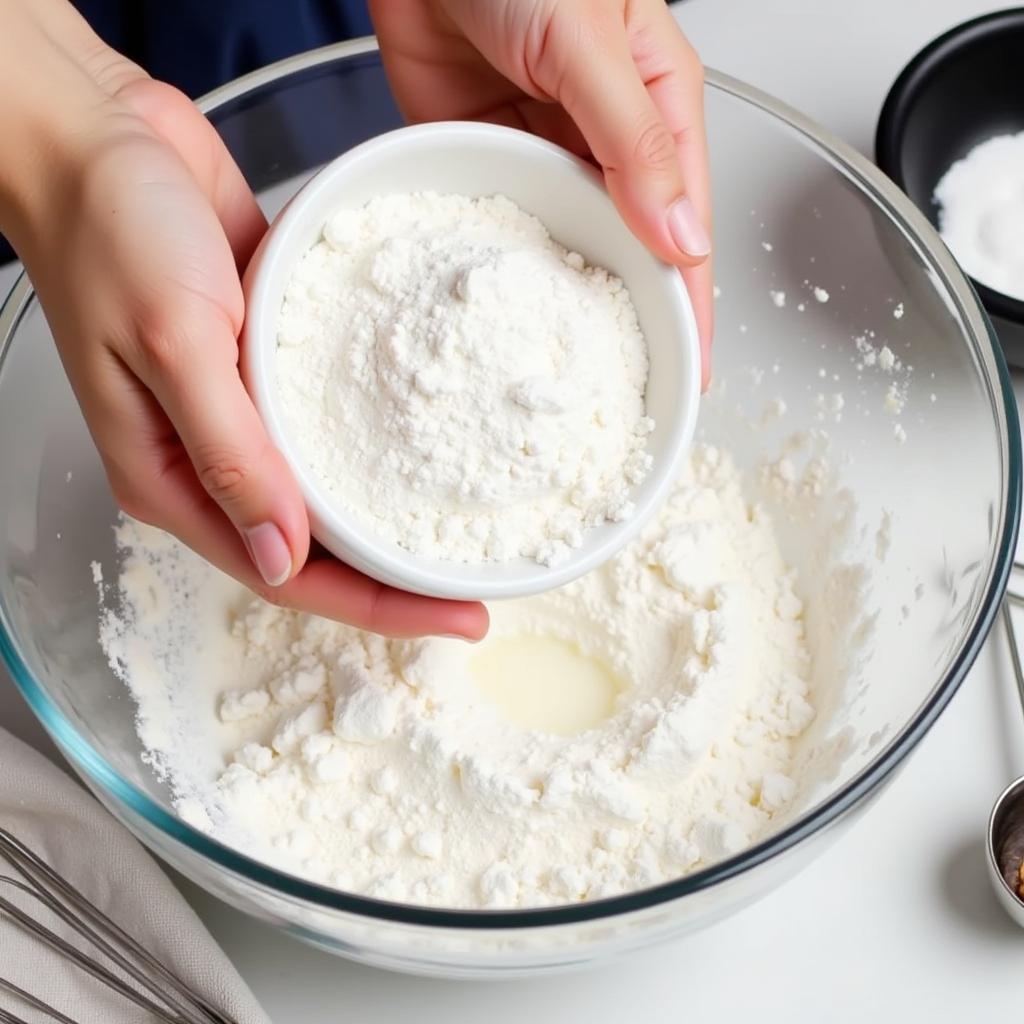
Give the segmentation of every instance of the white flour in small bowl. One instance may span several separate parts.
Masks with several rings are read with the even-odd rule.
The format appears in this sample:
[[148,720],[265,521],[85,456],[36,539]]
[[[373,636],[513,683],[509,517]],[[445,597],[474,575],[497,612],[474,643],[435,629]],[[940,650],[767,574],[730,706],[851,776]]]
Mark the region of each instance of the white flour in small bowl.
[[502,196],[474,198],[425,192],[380,197],[357,209],[339,211],[292,273],[279,320],[275,377],[287,425],[302,457],[330,499],[371,527],[376,535],[421,556],[468,563],[503,562],[524,557],[552,566],[582,544],[586,530],[631,515],[630,488],[642,481],[652,462],[644,446],[654,425],[644,410],[649,355],[629,296],[620,280],[556,243],[540,221]]

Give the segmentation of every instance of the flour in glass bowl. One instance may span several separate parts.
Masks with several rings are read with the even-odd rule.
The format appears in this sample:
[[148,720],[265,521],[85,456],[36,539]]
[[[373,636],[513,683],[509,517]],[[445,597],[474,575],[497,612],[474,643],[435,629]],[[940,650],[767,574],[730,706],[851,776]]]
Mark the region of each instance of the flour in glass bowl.
[[503,562],[524,557],[552,566],[582,544],[587,530],[631,515],[630,489],[642,481],[653,462],[644,445],[654,425],[644,409],[649,356],[629,295],[620,280],[555,242],[541,222],[501,195],[479,198],[426,192],[377,197],[358,209],[341,209],[326,223],[321,240],[300,259],[289,282],[279,320],[275,375],[285,422],[303,459],[331,501],[372,528],[375,535],[421,556],[468,563]]
[[601,898],[669,880],[738,852],[766,834],[795,798],[795,744],[815,716],[808,647],[796,577],[782,561],[770,516],[745,495],[740,475],[726,452],[698,445],[656,520],[608,564],[558,591],[493,605],[491,634],[479,646],[448,639],[392,641],[261,602],[171,538],[126,519],[118,529],[121,565],[116,606],[109,605],[102,624],[103,647],[137,701],[140,734],[155,768],[169,781],[182,817],[219,839],[286,871],[352,892],[414,904],[498,908],[540,906]]

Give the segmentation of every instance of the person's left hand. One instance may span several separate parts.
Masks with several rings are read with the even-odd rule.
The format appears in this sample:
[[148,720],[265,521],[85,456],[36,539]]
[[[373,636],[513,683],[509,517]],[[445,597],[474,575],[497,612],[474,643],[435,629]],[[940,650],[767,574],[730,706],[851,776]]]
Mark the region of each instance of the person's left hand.
[[[300,488],[282,455],[275,449],[240,378],[238,340],[245,307],[239,275],[267,226],[248,185],[213,127],[188,98],[106,47],[65,0],[0,0],[0,121],[8,144],[0,153],[0,229],[10,238],[28,270],[116,499],[126,513],[173,534],[207,560],[274,603],[391,636],[455,635],[477,641],[487,632],[488,616],[483,604],[426,598],[386,586],[310,546],[310,524]],[[32,80],[33,89],[2,86]]]
[[531,130],[600,165],[611,196],[634,233],[660,258],[681,268],[693,302],[701,338],[705,386],[709,378],[713,320],[710,188],[703,111],[703,66],[662,0],[369,0],[385,67],[402,111],[413,122],[447,119],[485,120]]

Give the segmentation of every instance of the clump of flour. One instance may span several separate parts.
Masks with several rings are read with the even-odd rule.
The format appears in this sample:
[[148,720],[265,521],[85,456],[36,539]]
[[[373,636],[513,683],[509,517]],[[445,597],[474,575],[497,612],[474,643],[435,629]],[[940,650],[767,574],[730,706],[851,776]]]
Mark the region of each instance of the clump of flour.
[[299,452],[331,499],[386,539],[422,556],[465,562],[502,562],[522,557],[553,565],[582,543],[585,532],[604,522],[631,515],[630,489],[644,478],[653,461],[644,448],[653,424],[644,411],[649,358],[632,303],[621,281],[555,242],[541,223],[506,198],[417,193],[376,198],[360,208],[340,210],[325,226],[322,239],[300,260],[288,285],[279,319],[276,376],[282,409]]
[[[815,716],[802,604],[778,547],[772,521],[761,506],[747,502],[736,467],[723,451],[697,446],[656,521],[610,563],[559,591],[493,606],[491,635],[478,647],[447,639],[393,641],[257,601],[182,546],[132,521],[119,527],[121,612],[105,616],[104,646],[137,700],[154,758],[175,786],[180,814],[222,840],[291,872],[348,890],[411,903],[477,907],[537,906],[593,899],[656,884],[734,854],[759,839],[788,808],[797,790],[795,743]],[[477,688],[472,665],[491,645],[533,637],[548,637],[606,665],[622,686],[608,717],[580,734],[558,735],[515,725]],[[162,688],[152,686],[153,665],[166,670]]]

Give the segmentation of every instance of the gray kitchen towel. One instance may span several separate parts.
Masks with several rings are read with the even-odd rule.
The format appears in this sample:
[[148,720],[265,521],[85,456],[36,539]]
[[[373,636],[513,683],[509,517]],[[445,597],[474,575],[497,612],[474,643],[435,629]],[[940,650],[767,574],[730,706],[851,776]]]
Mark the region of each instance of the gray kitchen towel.
[[[268,1019],[221,949],[163,871],[136,840],[84,788],[38,752],[0,728],[0,824],[58,872],[138,942],[210,1003],[242,1024],[269,1024]],[[116,1024],[154,1019],[40,943],[0,911],[0,976],[39,997],[80,1024]],[[0,1008],[33,1023],[51,1020],[0,988]],[[68,939],[73,932],[36,904],[32,915]],[[8,883],[0,882],[0,894],[26,910],[31,904]],[[6,861],[0,858],[0,876],[13,874]]]

